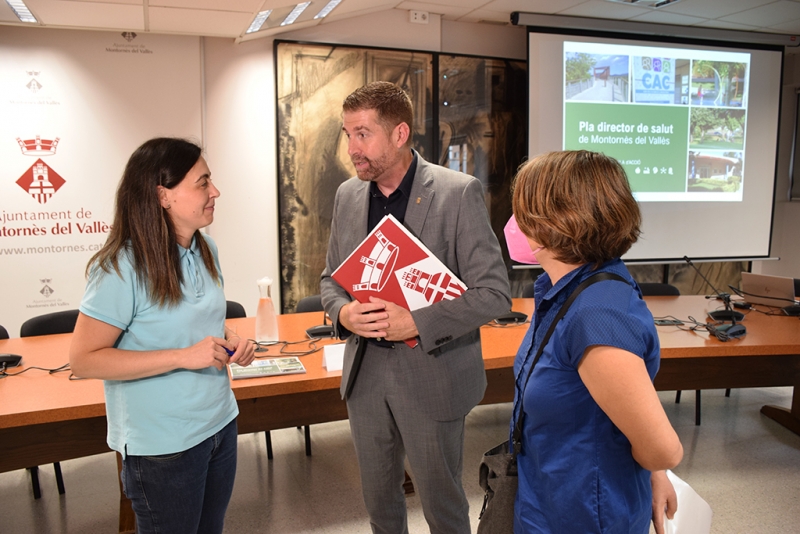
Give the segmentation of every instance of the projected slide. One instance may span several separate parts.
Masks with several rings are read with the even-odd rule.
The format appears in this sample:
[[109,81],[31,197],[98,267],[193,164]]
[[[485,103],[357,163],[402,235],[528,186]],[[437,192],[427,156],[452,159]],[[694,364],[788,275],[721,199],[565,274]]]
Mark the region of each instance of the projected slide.
[[742,201],[745,184],[745,148],[747,133],[747,111],[751,54],[703,49],[652,47],[631,45],[565,41],[563,45],[563,148],[599,151],[616,158],[624,167],[638,201]]

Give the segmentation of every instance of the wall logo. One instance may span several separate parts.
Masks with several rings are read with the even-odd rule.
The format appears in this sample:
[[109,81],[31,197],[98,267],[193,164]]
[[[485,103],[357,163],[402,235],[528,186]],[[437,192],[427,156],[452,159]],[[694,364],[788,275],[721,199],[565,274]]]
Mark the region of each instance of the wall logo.
[[146,55],[153,54],[153,50],[148,49],[146,44],[139,44],[131,43],[139,36],[134,32],[121,32],[120,34],[128,43],[114,43],[110,46],[105,47],[105,52],[128,54]]
[[49,155],[55,154],[60,137],[53,140],[41,139],[41,137],[37,135],[34,139],[23,140],[19,138],[16,139],[20,147],[23,154],[32,156]]
[[[45,163],[40,157],[16,182],[19,186],[33,197],[39,204],[44,204],[64,185],[65,181],[60,175]],[[33,139],[16,139],[21,149],[23,155],[34,156],[47,156],[55,154],[59,141],[59,137],[53,140],[43,139],[38,135]]]
[[52,279],[40,279],[41,283],[44,284],[42,288],[39,292],[46,298],[49,298],[55,291],[48,285],[50,284]]
[[37,93],[43,86],[36,80],[36,76],[40,75],[40,71],[34,71],[28,70],[30,71],[26,71],[29,76],[31,76],[31,80],[29,82],[26,86],[33,94]]
[[55,99],[53,91],[58,89],[57,84],[53,82],[51,78],[46,75],[45,71],[37,68],[29,68],[27,69],[20,69],[19,76],[14,76],[15,82],[8,92],[3,93],[2,98],[4,99],[8,96],[8,103],[14,105],[59,106],[61,102]]

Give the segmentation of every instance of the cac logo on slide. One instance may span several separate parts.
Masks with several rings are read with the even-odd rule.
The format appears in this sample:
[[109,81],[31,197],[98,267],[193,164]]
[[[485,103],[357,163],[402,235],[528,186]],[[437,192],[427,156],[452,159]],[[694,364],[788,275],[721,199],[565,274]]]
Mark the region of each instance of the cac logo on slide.
[[15,182],[40,204],[45,204],[66,182],[60,175],[44,162],[39,156],[47,156],[55,154],[60,138],[51,139],[43,139],[38,135],[33,139],[17,139],[23,155],[37,157],[36,162]]

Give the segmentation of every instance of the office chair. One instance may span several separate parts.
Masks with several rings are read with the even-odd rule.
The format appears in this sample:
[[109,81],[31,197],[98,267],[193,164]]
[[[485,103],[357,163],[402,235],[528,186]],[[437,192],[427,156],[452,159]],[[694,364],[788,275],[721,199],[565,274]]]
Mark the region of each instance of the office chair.
[[50,313],[31,318],[25,321],[20,328],[20,337],[26,337],[44,335],[68,333],[73,332],[78,316],[78,309]]
[[[295,309],[296,313],[300,313],[320,311],[324,311],[321,301],[321,295],[318,294],[302,298],[297,304]],[[310,425],[306,425],[304,428],[305,449],[307,457],[311,455]],[[271,450],[271,445],[268,444],[268,458],[272,459]],[[301,430],[301,427],[296,427],[300,430]],[[269,439],[269,434],[266,438]]]
[[319,311],[324,311],[321,301],[321,295],[312,295],[301,299],[296,306],[296,312],[299,313]]
[[680,292],[678,288],[670,284],[664,283],[638,283],[643,295],[646,296],[679,296]]
[[9,335],[6,329],[1,325],[0,326],[0,339],[9,339]]
[[[680,292],[678,288],[670,284],[664,283],[638,283],[639,286],[644,296],[679,296]],[[701,390],[696,390],[695,423],[698,427],[701,423]],[[675,403],[680,403],[682,390],[676,391]],[[730,397],[730,389],[726,389],[726,396]]]
[[[241,318],[247,317],[244,307],[239,303],[235,301],[228,301],[226,303],[226,319]],[[265,431],[267,455],[269,460],[273,459],[273,452],[270,431]]]
[[533,298],[534,296],[534,283],[532,282],[528,284],[527,284],[523,287],[522,296],[522,298]]
[[[21,325],[20,332],[20,337],[26,337],[55,334],[70,333],[74,330],[79,311],[75,309],[73,310],[67,310],[45,314],[27,320]],[[38,475],[38,466],[27,468],[31,475],[32,488],[35,500],[41,498],[41,493]],[[64,494],[65,490],[60,463],[56,461],[53,465],[59,494]]]
[[796,278],[794,278],[794,288],[795,298],[800,297],[800,279]]
[[242,318],[246,317],[246,312],[244,308],[240,303],[233,301],[226,301],[226,319],[238,318]]
[[[226,301],[226,319],[247,317],[244,307],[240,303],[233,301]],[[268,459],[273,459],[273,452],[270,431],[265,431],[266,446]],[[305,437],[306,455],[311,456],[310,434],[310,430],[308,426],[305,426]],[[317,297],[317,302],[321,310],[321,300],[318,294]]]

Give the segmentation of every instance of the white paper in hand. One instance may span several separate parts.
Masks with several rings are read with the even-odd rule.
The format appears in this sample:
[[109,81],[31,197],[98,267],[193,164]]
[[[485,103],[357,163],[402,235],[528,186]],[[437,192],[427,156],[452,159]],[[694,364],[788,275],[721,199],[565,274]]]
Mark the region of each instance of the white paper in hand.
[[713,511],[705,500],[704,500],[684,481],[668,469],[666,473],[677,494],[678,508],[672,520],[665,519],[665,534],[710,534]]

